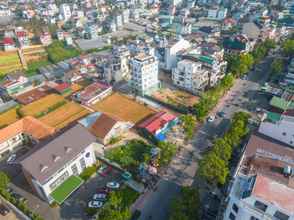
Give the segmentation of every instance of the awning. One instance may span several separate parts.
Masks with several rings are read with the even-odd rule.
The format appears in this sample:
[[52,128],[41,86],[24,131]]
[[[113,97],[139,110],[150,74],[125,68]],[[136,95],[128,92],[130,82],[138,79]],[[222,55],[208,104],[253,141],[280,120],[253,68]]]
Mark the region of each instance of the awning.
[[76,176],[71,176],[53,191],[50,195],[60,206],[75,190],[76,190],[82,185],[83,181],[80,177]]

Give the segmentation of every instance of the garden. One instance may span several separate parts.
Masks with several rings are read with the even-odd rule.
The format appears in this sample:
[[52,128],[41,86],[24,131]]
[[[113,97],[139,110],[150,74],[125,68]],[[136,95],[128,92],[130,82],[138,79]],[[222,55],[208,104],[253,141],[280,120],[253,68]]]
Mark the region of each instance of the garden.
[[75,48],[71,46],[66,46],[64,41],[54,41],[53,43],[49,45],[46,49],[48,54],[48,59],[53,63],[57,63],[64,60],[74,57],[78,56],[80,55],[80,51]]
[[0,52],[0,77],[6,76],[4,75],[8,73],[14,71],[23,69],[23,67],[22,65],[18,54],[17,51],[12,51],[14,52]]
[[3,128],[15,122],[19,119],[19,117],[17,113],[17,107],[15,107],[11,109],[4,112],[0,114],[0,128]]

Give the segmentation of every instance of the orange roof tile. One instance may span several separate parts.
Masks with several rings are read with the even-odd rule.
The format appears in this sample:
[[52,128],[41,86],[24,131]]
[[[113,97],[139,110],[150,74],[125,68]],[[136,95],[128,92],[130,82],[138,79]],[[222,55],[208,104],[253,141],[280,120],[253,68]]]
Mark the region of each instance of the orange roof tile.
[[33,138],[39,140],[47,137],[55,132],[55,129],[45,124],[31,116],[27,116],[6,127],[0,130],[0,143],[1,143],[15,136],[20,133],[30,134]]

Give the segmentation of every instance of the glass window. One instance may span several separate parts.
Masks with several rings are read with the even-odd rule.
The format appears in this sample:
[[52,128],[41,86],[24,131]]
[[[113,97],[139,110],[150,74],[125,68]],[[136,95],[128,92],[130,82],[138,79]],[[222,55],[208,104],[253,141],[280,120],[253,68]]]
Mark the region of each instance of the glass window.
[[232,207],[233,210],[237,213],[238,213],[238,206],[234,203]]
[[81,158],[80,161],[81,170],[85,169],[86,165],[85,160],[84,158]]
[[49,185],[50,189],[53,190],[57,187],[67,179],[69,175],[68,171],[67,171],[64,173],[53,182]]
[[234,214],[232,213],[230,213],[229,218],[231,220],[235,220],[236,218]]
[[76,164],[75,164],[71,166],[72,171],[74,175],[78,175],[78,169]]
[[288,220],[289,218],[289,216],[279,211],[276,211],[274,215],[274,217],[275,217],[280,220]]
[[259,201],[256,201],[254,205],[255,207],[256,208],[264,212],[266,211],[267,207],[267,205]]

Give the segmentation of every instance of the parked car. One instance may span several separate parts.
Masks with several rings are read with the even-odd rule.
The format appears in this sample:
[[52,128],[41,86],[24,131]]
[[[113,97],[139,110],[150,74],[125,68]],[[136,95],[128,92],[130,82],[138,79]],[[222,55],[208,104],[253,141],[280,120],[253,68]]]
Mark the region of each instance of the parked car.
[[132,178],[132,174],[126,171],[127,172],[125,172],[121,175],[124,180],[130,180]]
[[107,195],[106,193],[97,193],[99,194],[94,194],[93,196],[93,200],[94,200],[97,201],[95,200],[100,201],[106,201]]
[[101,208],[103,206],[103,202],[99,201],[89,201],[88,206],[90,208]]
[[111,166],[103,165],[98,169],[98,173],[103,176],[105,177],[106,176],[112,171],[112,167]]
[[114,181],[110,182],[108,182],[106,186],[111,189],[117,189],[121,186],[120,185],[118,182]]
[[0,205],[0,213],[2,216],[6,216],[9,212],[9,210],[5,205],[1,204]]
[[221,112],[223,111],[219,112],[218,113],[219,118],[220,117],[224,117],[225,116],[225,112]]
[[16,154],[13,154],[10,156],[9,157],[7,160],[8,165],[9,164],[13,164],[15,162],[16,158]]
[[215,116],[209,116],[207,119],[208,122],[213,122],[215,120]]

